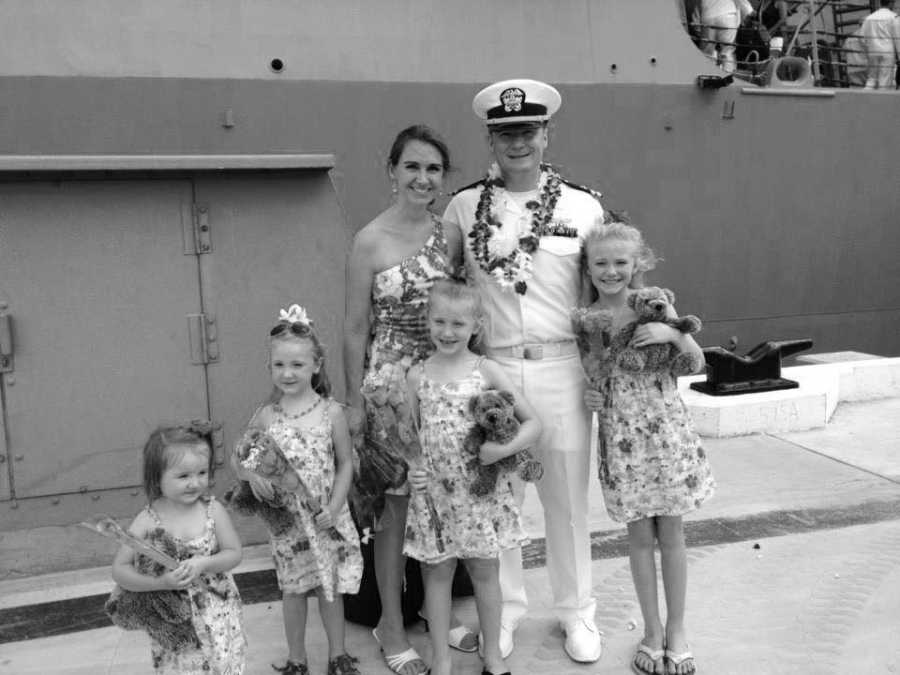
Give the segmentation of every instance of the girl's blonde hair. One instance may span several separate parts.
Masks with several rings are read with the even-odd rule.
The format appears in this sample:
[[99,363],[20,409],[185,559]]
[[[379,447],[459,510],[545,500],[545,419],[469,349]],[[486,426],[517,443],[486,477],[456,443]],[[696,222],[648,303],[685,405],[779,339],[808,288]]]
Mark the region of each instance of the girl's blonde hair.
[[587,269],[587,256],[591,246],[601,241],[611,239],[628,242],[634,244],[637,270],[632,282],[632,287],[637,288],[643,286],[643,273],[655,268],[659,259],[653,250],[646,243],[640,230],[629,224],[618,220],[611,222],[597,222],[586,234],[582,251],[582,269]]
[[151,503],[163,496],[161,490],[161,476],[173,459],[168,449],[172,445],[202,446],[206,449],[208,460],[208,473],[211,480],[213,476],[214,466],[211,437],[213,425],[204,421],[196,421],[184,425],[159,427],[151,433],[143,449],[143,470],[142,481],[145,494]]
[[436,298],[442,298],[452,301],[466,301],[470,303],[476,327],[469,345],[471,347],[480,342],[485,315],[481,296],[476,288],[462,279],[454,278],[436,279],[429,292],[429,310]]

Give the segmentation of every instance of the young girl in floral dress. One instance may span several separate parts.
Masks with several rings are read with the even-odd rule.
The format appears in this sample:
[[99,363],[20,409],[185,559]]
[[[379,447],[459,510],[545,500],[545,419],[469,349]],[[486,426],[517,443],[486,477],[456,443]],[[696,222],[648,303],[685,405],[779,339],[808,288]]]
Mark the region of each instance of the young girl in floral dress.
[[[407,378],[413,415],[420,418],[421,460],[412,464],[408,478],[414,490],[409,503],[404,553],[423,562],[427,612],[430,619],[433,656],[431,673],[450,675],[451,661],[447,640],[450,623],[451,582],[458,558],[463,560],[472,579],[483,639],[484,673],[499,675],[507,671],[499,646],[501,604],[498,556],[502,550],[518,547],[525,541],[518,508],[508,480],[498,479],[495,491],[483,497],[473,496],[468,488],[476,477],[463,441],[475,422],[468,405],[472,396],[488,389],[516,390],[498,363],[470,351],[469,343],[483,321],[480,299],[476,290],[459,281],[441,280],[434,283],[429,298],[428,327],[436,351],[423,362],[410,368]],[[515,414],[521,424],[516,436],[504,445],[486,441],[480,448],[480,461],[488,465],[534,444],[542,431],[531,405],[515,392]]]
[[[596,225],[584,239],[583,263],[598,298],[590,308],[575,313],[576,332],[586,368],[595,389],[588,388],[584,397],[588,408],[599,413],[599,472],[607,511],[614,521],[627,523],[632,576],[646,628],[631,665],[637,673],[693,673],[695,668],[684,628],[684,605],[686,590],[686,556],[682,517],[712,495],[714,483],[706,456],[677,388],[677,381],[670,370],[630,370],[620,367],[616,356],[626,347],[640,348],[653,344],[672,343],[680,354],[692,354],[697,362],[703,363],[702,351],[691,337],[661,322],[636,325],[635,311],[627,304],[636,277],[655,266],[655,257],[637,228],[620,223]],[[660,620],[654,547],[659,543],[667,609],[665,627]],[[602,311],[606,323],[604,339],[599,339],[590,317]],[[676,316],[670,307],[670,319]]]
[[200,644],[175,649],[151,638],[151,652],[155,673],[169,675],[241,675],[244,671],[246,642],[242,626],[242,613],[239,592],[229,571],[240,563],[242,555],[241,542],[224,507],[207,492],[212,468],[212,453],[209,441],[210,427],[194,423],[189,425],[159,428],[151,434],[143,450],[143,486],[150,503],[136,517],[129,528],[130,533],[140,539],[160,535],[160,529],[173,540],[180,566],[159,576],[151,576],[138,570],[137,554],[124,544],[117,553],[112,566],[113,579],[124,589],[136,592],[168,590],[183,591],[191,608],[193,629]]
[[[315,591],[329,646],[328,675],[358,675],[357,660],[346,653],[344,638],[343,594],[357,592],[362,572],[359,538],[347,505],[347,496],[352,476],[350,437],[341,405],[330,399],[330,385],[325,369],[323,349],[304,310],[296,304],[282,311],[279,322],[271,329],[269,365],[274,388],[272,400],[257,411],[249,425],[253,429],[262,429],[277,444],[290,467],[292,482],[303,486],[285,503],[295,522],[287,532],[269,533],[279,586],[283,594],[283,616],[289,652],[286,664],[275,669],[283,673],[308,675],[305,641],[308,592]],[[236,455],[233,465],[239,477],[248,481],[257,498],[271,502],[276,496],[273,484],[247,468]]]

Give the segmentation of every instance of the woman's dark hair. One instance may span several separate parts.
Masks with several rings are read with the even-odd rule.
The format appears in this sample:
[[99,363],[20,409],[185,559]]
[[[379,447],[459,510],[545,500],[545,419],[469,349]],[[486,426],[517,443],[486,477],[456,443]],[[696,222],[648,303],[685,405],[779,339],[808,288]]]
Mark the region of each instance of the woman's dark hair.
[[426,125],[416,124],[403,129],[396,137],[389,152],[388,161],[388,167],[396,167],[408,142],[416,140],[433,146],[441,154],[443,168],[445,173],[449,171],[451,167],[450,153],[447,144],[435,131]]

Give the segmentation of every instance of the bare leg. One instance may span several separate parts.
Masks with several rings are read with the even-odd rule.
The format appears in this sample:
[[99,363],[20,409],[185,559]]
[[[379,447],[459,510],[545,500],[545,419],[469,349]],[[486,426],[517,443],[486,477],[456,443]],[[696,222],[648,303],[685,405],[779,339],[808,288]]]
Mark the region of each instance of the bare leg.
[[[667,609],[667,616],[665,633],[667,648],[677,654],[689,649],[684,624],[687,575],[687,567],[682,516],[657,517],[658,527],[658,534],[661,552],[661,565]],[[669,674],[686,674],[695,672],[694,663],[689,659],[676,668],[672,663],[668,669]]]
[[[402,552],[404,540],[408,500],[407,496],[387,494],[381,522],[383,528],[375,534],[374,549],[374,564],[382,611],[376,631],[383,650],[386,655],[396,655],[410,648],[403,622],[401,599],[401,594],[405,568],[405,557]],[[405,675],[416,675],[424,670],[424,663],[417,660],[406,665],[400,670]]]
[[286,637],[289,650],[288,660],[298,663],[306,663],[307,659],[305,648],[305,632],[307,617],[307,599],[305,595],[284,592],[282,602],[283,617]]
[[319,610],[329,646],[329,660],[346,653],[345,640],[345,629],[343,603],[343,595],[335,593],[330,603],[325,597],[321,587],[316,590]]
[[455,558],[432,565],[422,564],[425,589],[425,604],[430,626],[430,635],[432,646],[432,661],[431,672],[435,675],[450,675],[452,668],[450,650],[448,643],[448,635],[450,627],[451,595],[452,579],[457,562]]
[[480,626],[484,639],[484,653],[483,658],[485,670],[491,673],[499,674],[509,671],[501,654],[499,645],[502,602],[499,579],[499,561],[495,558],[474,558],[463,560],[472,579]]
[[[664,639],[664,631],[659,612],[655,555],[656,522],[654,518],[647,518],[628,523],[629,558],[633,581],[641,610],[644,626],[644,636],[641,642],[654,650],[662,648]],[[643,652],[635,655],[635,664],[650,672],[661,672],[661,662],[654,664]]]

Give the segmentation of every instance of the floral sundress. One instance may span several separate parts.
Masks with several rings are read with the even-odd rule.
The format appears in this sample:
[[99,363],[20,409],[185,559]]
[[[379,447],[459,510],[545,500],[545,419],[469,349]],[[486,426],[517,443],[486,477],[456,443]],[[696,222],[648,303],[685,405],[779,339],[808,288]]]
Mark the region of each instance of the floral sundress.
[[362,390],[365,398],[366,416],[366,436],[360,452],[360,470],[355,489],[358,497],[355,501],[357,521],[363,524],[369,523],[379,513],[384,491],[406,494],[405,479],[407,466],[398,447],[396,417],[405,415],[406,374],[411,365],[427,357],[433,350],[427,327],[426,311],[429,291],[436,280],[448,277],[452,270],[442,223],[436,215],[432,215],[433,225],[432,233],[419,251],[375,275],[372,287],[372,319],[371,338],[367,352]]
[[[479,367],[482,359],[478,359],[470,374],[458,381],[438,382],[430,379],[424,369],[418,390],[421,419],[421,440],[424,462],[432,477],[428,490],[437,512],[436,519],[430,514],[424,494],[413,491],[409,504],[404,549],[406,555],[427,563],[435,563],[448,558],[497,558],[502,550],[519,547],[528,540],[522,529],[520,513],[506,475],[499,476],[494,492],[483,497],[470,495],[469,487],[475,478],[474,472],[468,468],[470,456],[464,446],[464,439],[475,423],[469,408],[469,398],[487,388]],[[432,524],[435,520],[440,524],[440,538],[442,545],[438,543],[438,533]]]
[[298,494],[286,505],[294,517],[294,525],[282,535],[270,537],[279,588],[284,592],[299,594],[321,587],[326,598],[331,601],[335,594],[357,593],[361,579],[363,564],[359,544],[359,538],[346,502],[339,513],[333,530],[321,530],[314,525],[315,513],[330,500],[335,476],[335,461],[332,440],[332,425],[328,410],[332,403],[331,399],[325,399],[311,415],[318,415],[318,421],[311,426],[299,426],[276,404],[271,406],[272,420],[266,430],[278,444],[287,459],[313,497],[307,504]]
[[679,516],[696,509],[715,492],[715,484],[706,454],[686,407],[678,391],[676,379],[669,370],[626,371],[617,365],[617,356],[628,344],[627,335],[634,330],[636,323],[632,321],[613,333],[607,346],[590,353],[590,337],[576,325],[576,331],[586,371],[604,396],[603,408],[599,413],[598,471],[607,512],[615,522],[628,522],[655,516]]
[[[231,574],[225,571],[213,574],[202,574],[203,584],[193,584],[187,589],[192,610],[192,623],[201,644],[199,648],[190,647],[174,651],[165,647],[151,638],[151,653],[155,672],[164,675],[242,675],[245,666],[246,640],[242,625],[242,607],[238,589]],[[219,550],[211,509],[214,497],[208,497],[205,531],[200,537],[185,540],[172,536],[177,548],[177,558],[181,561],[191,557],[212,555]],[[159,528],[165,528],[155,510],[149,506],[145,508]]]

